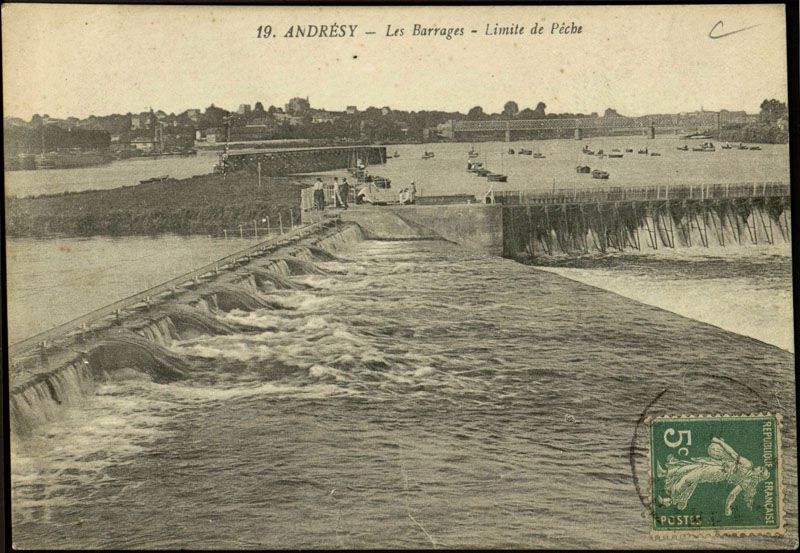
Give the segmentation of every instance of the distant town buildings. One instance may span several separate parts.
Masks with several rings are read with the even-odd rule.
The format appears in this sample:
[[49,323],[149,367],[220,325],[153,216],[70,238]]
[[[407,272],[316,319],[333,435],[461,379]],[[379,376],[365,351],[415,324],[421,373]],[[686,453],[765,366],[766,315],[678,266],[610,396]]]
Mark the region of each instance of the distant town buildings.
[[291,115],[296,115],[294,116],[303,115],[311,109],[308,97],[304,98],[296,97],[289,100],[289,101],[285,106],[285,112]]
[[[312,138],[336,141],[395,141],[446,140],[456,138],[454,122],[500,121],[538,119],[591,118],[598,122],[597,128],[651,125],[656,128],[724,131],[746,127],[768,127],[774,130],[771,140],[781,140],[788,135],[788,118],[785,104],[776,100],[764,100],[759,114],[749,114],[744,111],[697,111],[629,117],[609,107],[602,114],[561,114],[545,113],[545,104],[541,102],[535,107],[489,114],[477,105],[466,114],[435,111],[406,112],[393,110],[389,106],[369,107],[361,111],[353,104],[340,111],[312,107],[309,97],[293,97],[282,107],[270,106],[267,110],[261,102],[240,104],[234,112],[210,105],[204,109],[190,108],[178,114],[152,109],[135,113],[100,116],[56,118],[47,115],[34,115],[29,122],[17,117],[4,117],[4,133],[17,138],[5,140],[6,155],[57,150],[66,147],[59,142],[85,144],[86,149],[106,149],[121,156],[182,152],[199,145],[226,142],[251,142],[303,138]],[[56,126],[61,131],[44,133]],[[43,139],[45,134],[52,137],[50,143]]]

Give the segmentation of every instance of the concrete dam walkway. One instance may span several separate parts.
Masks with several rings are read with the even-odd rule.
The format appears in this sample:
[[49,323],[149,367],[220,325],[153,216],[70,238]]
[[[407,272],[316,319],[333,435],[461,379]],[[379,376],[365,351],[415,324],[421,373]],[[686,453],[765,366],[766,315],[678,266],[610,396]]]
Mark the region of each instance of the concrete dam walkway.
[[688,247],[732,247],[782,244],[791,242],[791,203],[788,184],[783,183],[752,183],[744,185],[731,185],[623,188],[556,191],[513,191],[491,192],[481,201],[466,204],[357,206],[345,211],[303,211],[303,221],[319,221],[336,214],[344,220],[357,222],[371,239],[404,239],[437,238],[454,242],[471,249],[495,255],[530,258],[558,255],[581,255],[593,252],[658,250]]

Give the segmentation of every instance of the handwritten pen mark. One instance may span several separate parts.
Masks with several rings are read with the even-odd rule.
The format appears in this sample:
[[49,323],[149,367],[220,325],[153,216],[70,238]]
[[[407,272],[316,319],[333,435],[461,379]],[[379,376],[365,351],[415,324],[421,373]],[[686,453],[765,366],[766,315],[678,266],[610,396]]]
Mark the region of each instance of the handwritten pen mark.
[[753,25],[736,30],[716,35],[714,35],[714,31],[719,27],[724,29],[724,25],[722,19],[715,24],[709,32],[708,36],[712,39],[719,39],[731,35],[745,31],[759,26],[760,24]]

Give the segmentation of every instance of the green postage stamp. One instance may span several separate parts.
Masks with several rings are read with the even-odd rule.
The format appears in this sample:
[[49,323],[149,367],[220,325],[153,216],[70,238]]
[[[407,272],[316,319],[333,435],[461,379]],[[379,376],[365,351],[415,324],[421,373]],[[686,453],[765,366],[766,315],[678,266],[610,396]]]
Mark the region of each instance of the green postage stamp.
[[783,534],[783,496],[781,472],[780,415],[761,415],[743,416],[660,417],[649,420],[652,527],[652,535],[660,537],[713,534]]

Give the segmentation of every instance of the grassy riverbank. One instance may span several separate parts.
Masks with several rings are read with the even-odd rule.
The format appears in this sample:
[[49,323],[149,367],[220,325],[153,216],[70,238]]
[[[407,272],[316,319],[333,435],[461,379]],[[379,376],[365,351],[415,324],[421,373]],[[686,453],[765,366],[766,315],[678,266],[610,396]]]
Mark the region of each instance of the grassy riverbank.
[[127,235],[153,235],[162,233],[220,235],[224,229],[235,229],[239,224],[252,226],[253,221],[269,217],[272,225],[276,225],[279,214],[287,225],[290,220],[290,210],[294,210],[295,219],[299,219],[300,189],[309,184],[301,177],[277,178],[263,178],[260,187],[256,176],[241,172],[222,176],[210,175],[104,190],[99,190],[21,198],[11,197],[6,200],[6,233],[11,237],[89,236],[98,235],[122,236]]

